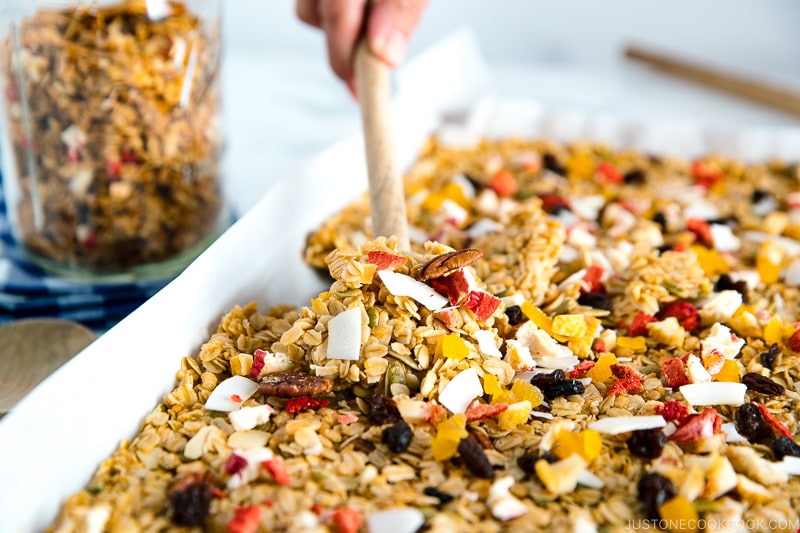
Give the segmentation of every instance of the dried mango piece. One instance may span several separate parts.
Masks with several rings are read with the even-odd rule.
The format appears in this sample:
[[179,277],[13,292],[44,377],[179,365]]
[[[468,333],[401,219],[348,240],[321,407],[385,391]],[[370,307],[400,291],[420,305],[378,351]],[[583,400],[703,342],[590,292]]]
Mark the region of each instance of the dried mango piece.
[[442,339],[441,346],[443,356],[450,359],[462,360],[469,355],[469,348],[465,340],[460,337],[457,333],[452,333],[447,335]]
[[599,357],[594,367],[587,372],[586,376],[591,378],[595,383],[604,382],[610,379],[613,374],[611,368],[611,366],[618,363],[616,356],[610,353],[608,354],[604,354]]
[[756,268],[763,284],[771,284],[778,281],[785,252],[779,245],[771,241],[766,241],[761,244],[756,255]]
[[587,464],[579,455],[571,455],[570,457],[551,464],[543,459],[539,459],[535,464],[535,470],[538,477],[547,490],[555,494],[565,494],[573,491],[576,487],[580,475],[585,471]]
[[539,328],[549,333],[552,332],[552,319],[529,301],[526,301],[521,304],[521,309],[524,315],[530,320]]
[[483,378],[483,387],[485,393],[493,396],[501,393],[503,390],[496,375],[486,373]]
[[528,400],[533,408],[541,404],[543,400],[543,394],[538,388],[525,380],[517,379],[512,383],[511,393],[516,401]]
[[752,307],[747,305],[741,305],[736,311],[731,319],[726,322],[727,325],[744,336],[760,337],[762,334],[762,329],[756,316],[753,311]]
[[498,422],[499,427],[504,430],[510,430],[522,424],[526,423],[529,417],[532,406],[528,399],[509,405],[508,409],[499,415]]
[[582,337],[586,334],[587,326],[583,315],[577,314],[565,314],[554,317],[552,324],[552,333],[572,338],[573,337]]
[[431,444],[435,461],[444,461],[452,457],[456,454],[459,442],[468,435],[466,428],[466,415],[459,413],[440,422],[436,427],[437,432]]
[[588,180],[593,178],[595,174],[596,166],[590,154],[586,153],[577,153],[570,156],[565,163],[565,167],[569,178],[584,179]]
[[437,193],[444,199],[449,199],[463,208],[467,209],[470,205],[470,201],[466,197],[462,187],[455,183],[448,183]]
[[717,374],[713,376],[715,381],[726,382],[740,382],[740,366],[738,361],[726,359],[723,363],[721,368]]
[[619,336],[617,339],[617,347],[624,348],[628,348],[633,350],[637,352],[641,352],[646,350],[646,341],[645,337],[637,337]]
[[563,430],[558,433],[554,443],[553,452],[560,458],[565,459],[576,453],[589,463],[598,457],[602,448],[602,440],[600,434],[595,430],[585,430],[578,433]]
[[689,500],[682,496],[677,496],[668,500],[659,507],[659,513],[663,521],[668,525],[670,530],[676,533],[689,533],[698,531],[698,520],[699,516],[697,511]]
[[783,340],[783,327],[782,322],[778,316],[773,316],[764,328],[764,342],[768,345],[779,343]]
[[699,245],[693,245],[688,248],[696,255],[699,264],[708,277],[713,277],[730,272],[731,266],[720,253],[714,249]]

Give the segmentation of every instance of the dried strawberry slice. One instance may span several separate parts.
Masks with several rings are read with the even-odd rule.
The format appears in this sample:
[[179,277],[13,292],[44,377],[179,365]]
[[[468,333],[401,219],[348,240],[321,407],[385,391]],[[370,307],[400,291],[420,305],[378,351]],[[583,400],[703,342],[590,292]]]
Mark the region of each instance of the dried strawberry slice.
[[283,485],[287,485],[291,484],[291,477],[284,461],[281,457],[276,456],[268,460],[262,461],[262,465],[271,475],[276,483]]
[[693,442],[702,439],[710,438],[721,430],[721,420],[714,408],[707,408],[702,413],[689,416],[685,420],[679,429],[668,438],[676,442]]
[[363,522],[363,518],[361,514],[357,509],[346,507],[339,507],[334,510],[331,515],[331,519],[335,525],[337,533],[357,533],[360,529]]
[[620,171],[610,163],[606,161],[602,161],[597,167],[597,173],[601,180],[602,181],[611,184],[617,185],[623,183],[624,177]]
[[760,413],[763,420],[777,433],[787,437],[790,439],[794,439],[793,435],[783,423],[779,420],[763,405],[756,403],[756,405]]
[[244,507],[236,507],[234,517],[227,523],[227,531],[230,533],[255,533],[258,529],[261,518],[261,508],[255,505]]
[[683,328],[688,331],[693,331],[699,326],[699,315],[696,307],[687,301],[678,300],[666,304],[658,313],[657,317],[662,320],[669,317],[675,317]]
[[601,267],[597,265],[591,265],[587,268],[582,280],[583,284],[586,289],[581,292],[591,293],[604,292],[605,290],[601,282],[602,279],[605,274],[605,270]]
[[488,293],[481,291],[471,291],[465,303],[463,304],[465,308],[472,310],[475,315],[479,320],[484,321],[488,320],[494,313],[497,309],[500,303],[500,299]]
[[377,266],[377,270],[392,270],[405,264],[407,259],[402,256],[389,253],[389,252],[377,250],[368,251],[367,258],[368,262]]
[[626,365],[614,364],[610,367],[614,376],[619,379],[609,388],[608,394],[616,394],[632,392],[641,392],[644,390],[643,385],[643,376],[635,369]]
[[591,361],[585,360],[580,363],[573,369],[569,371],[568,376],[571,380],[579,377],[584,374],[595,366],[595,362]]
[[628,330],[628,335],[632,337],[641,336],[648,336],[648,331],[646,325],[658,320],[653,316],[640,311],[634,317]]
[[326,407],[330,402],[330,400],[304,397],[306,398],[297,398],[287,401],[283,409],[290,414],[295,415],[305,410]]
[[490,418],[495,416],[507,410],[509,404],[505,403],[489,404],[484,404],[474,400],[469,406],[465,412],[467,422],[473,422]]
[[673,389],[689,383],[689,379],[682,358],[675,357],[666,360],[660,364],[662,373],[666,379],[666,385]]
[[713,238],[709,224],[705,220],[699,219],[689,219],[687,222],[687,229],[695,235],[697,241],[704,246],[711,248],[714,245]]

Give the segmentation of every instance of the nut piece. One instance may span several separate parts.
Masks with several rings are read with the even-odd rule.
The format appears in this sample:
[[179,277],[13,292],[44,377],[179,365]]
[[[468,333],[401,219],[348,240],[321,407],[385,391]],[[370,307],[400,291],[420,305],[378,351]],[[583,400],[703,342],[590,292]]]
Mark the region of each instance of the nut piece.
[[417,274],[417,279],[422,282],[432,279],[440,277],[451,271],[471,264],[479,260],[483,255],[482,251],[475,249],[463,249],[446,253],[435,257],[424,266]]
[[263,377],[259,386],[259,392],[265,395],[286,398],[294,398],[314,396],[324,394],[331,392],[333,385],[332,381],[325,377],[314,376],[305,373],[294,371],[282,371],[268,374]]

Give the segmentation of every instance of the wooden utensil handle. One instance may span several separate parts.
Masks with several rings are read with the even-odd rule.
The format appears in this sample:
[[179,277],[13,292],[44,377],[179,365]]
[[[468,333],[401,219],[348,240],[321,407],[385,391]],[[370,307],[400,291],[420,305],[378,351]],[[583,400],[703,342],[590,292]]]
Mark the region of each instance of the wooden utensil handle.
[[627,58],[645,63],[652,66],[665,73],[685,79],[769,106],[796,115],[800,115],[800,94],[794,91],[730,73],[717,70],[697,63],[675,58],[665,54],[643,49],[635,46],[630,46],[624,51]]
[[374,236],[396,236],[399,249],[410,250],[405,199],[401,175],[395,159],[395,150],[391,122],[391,91],[388,66],[371,52],[364,37],[357,46],[355,57],[355,69],[357,90],[360,102],[369,180],[370,202]]

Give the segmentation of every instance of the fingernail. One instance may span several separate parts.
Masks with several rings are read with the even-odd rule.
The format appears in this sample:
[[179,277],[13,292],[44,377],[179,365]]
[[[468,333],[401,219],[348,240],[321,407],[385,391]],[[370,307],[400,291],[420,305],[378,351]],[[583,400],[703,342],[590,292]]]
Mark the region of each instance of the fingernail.
[[402,33],[393,30],[392,32],[380,34],[373,44],[373,52],[384,60],[384,61],[394,67],[401,62],[405,54],[407,45],[407,41],[405,37]]

